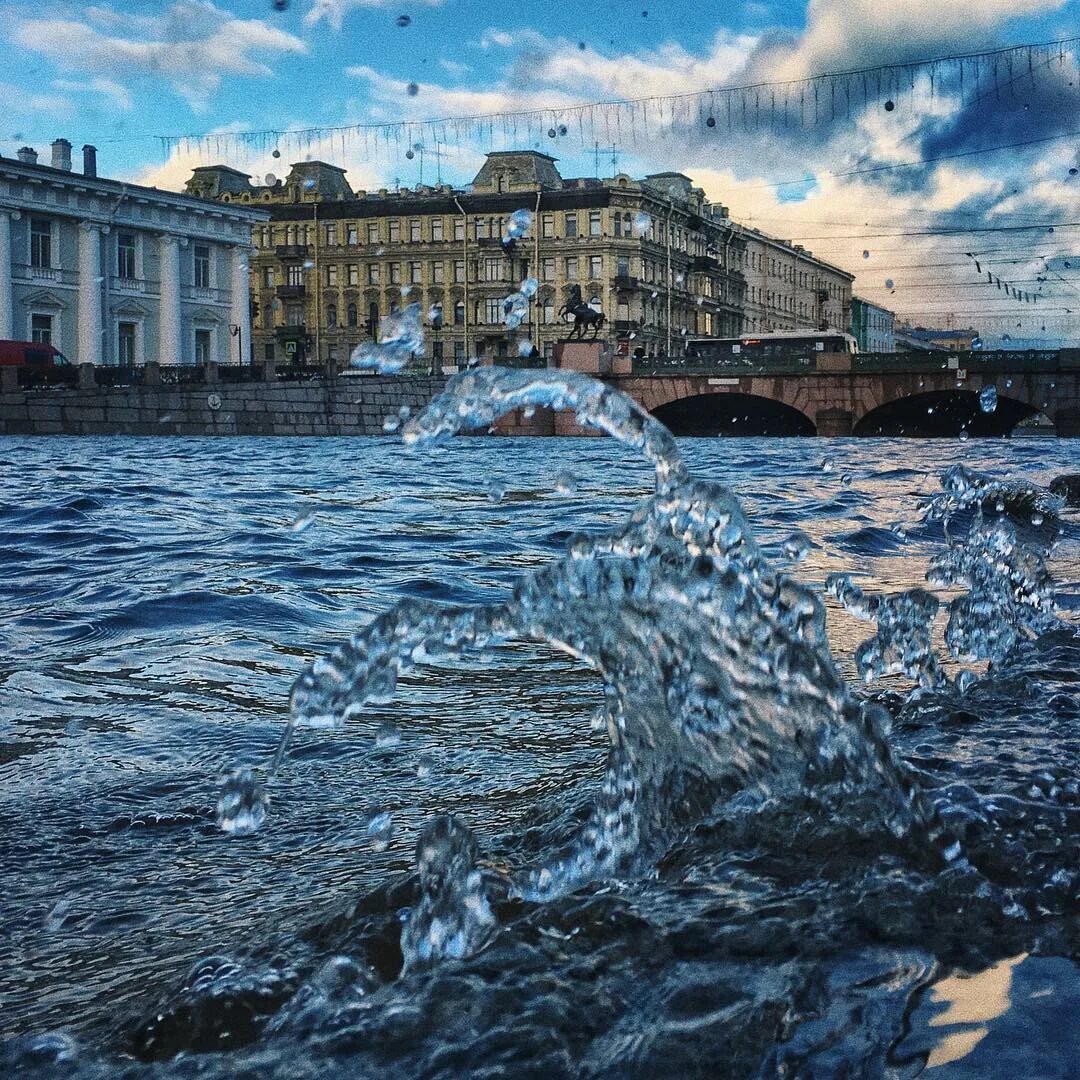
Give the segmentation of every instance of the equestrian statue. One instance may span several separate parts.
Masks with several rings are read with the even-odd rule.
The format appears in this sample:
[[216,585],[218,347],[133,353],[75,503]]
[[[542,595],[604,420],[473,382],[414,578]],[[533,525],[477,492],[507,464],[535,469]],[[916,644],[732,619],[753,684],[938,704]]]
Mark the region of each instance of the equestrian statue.
[[566,340],[573,341],[576,335],[579,340],[585,340],[585,329],[592,329],[592,335],[591,340],[596,340],[605,320],[604,314],[585,303],[582,298],[580,286],[575,284],[571,287],[567,301],[559,310],[557,317],[564,320],[566,316],[573,315],[574,319],[574,324]]

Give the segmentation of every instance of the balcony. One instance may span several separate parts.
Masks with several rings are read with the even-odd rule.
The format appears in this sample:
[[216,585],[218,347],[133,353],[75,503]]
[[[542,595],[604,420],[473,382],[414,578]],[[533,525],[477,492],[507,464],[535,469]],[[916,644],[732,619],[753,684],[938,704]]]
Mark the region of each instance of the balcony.
[[304,324],[289,324],[276,327],[274,331],[275,337],[281,340],[298,340],[307,338],[308,330]]
[[110,279],[110,290],[113,294],[138,296],[150,293],[156,294],[158,283],[139,278],[132,278],[113,276]]
[[633,289],[639,287],[641,283],[636,277],[625,275],[615,275],[611,281],[615,289]]
[[641,329],[640,323],[635,320],[623,320],[615,319],[611,325],[615,334],[620,337],[626,336],[632,333],[638,333]]
[[277,286],[276,291],[277,298],[283,300],[303,299],[306,295],[306,286],[303,284],[286,284]]
[[305,244],[295,244],[293,245],[280,245],[275,248],[275,254],[278,259],[299,259],[306,258],[309,254],[309,246]]
[[78,283],[78,275],[75,271],[53,267],[38,267],[25,264],[16,264],[12,267],[14,280],[39,284],[48,283],[66,285],[74,285]]
[[692,257],[691,264],[691,271],[716,271],[722,268],[720,261],[715,257],[708,255],[701,255]]
[[206,302],[217,304],[226,304],[230,302],[231,296],[230,290],[208,286],[191,285],[182,289],[182,298],[187,301]]

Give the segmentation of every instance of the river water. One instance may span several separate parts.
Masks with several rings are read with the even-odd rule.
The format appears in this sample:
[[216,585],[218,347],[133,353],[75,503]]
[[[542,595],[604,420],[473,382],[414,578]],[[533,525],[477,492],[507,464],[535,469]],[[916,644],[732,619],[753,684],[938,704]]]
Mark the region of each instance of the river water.
[[[644,855],[547,890],[510,885],[573,845],[600,792],[608,747],[601,678],[573,655],[520,641],[400,673],[393,701],[380,698],[336,730],[298,728],[275,775],[267,767],[288,720],[290,687],[308,664],[402,599],[465,606],[503,603],[520,579],[561,559],[572,533],[617,529],[654,489],[653,467],[610,439],[460,439],[413,452],[398,439],[57,438],[0,440],[0,657],[0,1069],[16,1075],[681,1076],[1075,1076],[1080,1054],[1080,933],[1077,922],[1080,823],[1080,648],[1067,624],[1080,604],[1080,527],[1068,509],[1049,563],[1062,623],[961,692],[948,682],[919,696],[902,675],[860,684],[852,655],[873,629],[826,598],[828,643],[845,679],[888,709],[892,753],[943,809],[965,849],[958,862],[942,861],[931,838],[875,822],[872,791],[841,806],[764,786],[753,801],[725,789],[725,811],[690,809],[690,793]],[[734,490],[764,555],[820,593],[827,574],[843,572],[874,593],[917,589],[947,536],[919,510],[950,464],[1035,486],[1080,468],[1080,442],[1031,440],[679,440],[690,475]],[[422,828],[447,813],[473,832],[484,930],[439,962],[419,962],[401,927],[418,902],[414,851]],[[229,835],[217,823],[222,772],[252,766],[269,801],[257,832]],[[947,679],[961,669],[942,649]]]

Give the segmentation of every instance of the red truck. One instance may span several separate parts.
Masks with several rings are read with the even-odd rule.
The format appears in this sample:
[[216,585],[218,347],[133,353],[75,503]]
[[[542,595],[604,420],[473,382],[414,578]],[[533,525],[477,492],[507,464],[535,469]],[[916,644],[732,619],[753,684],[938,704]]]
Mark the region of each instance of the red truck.
[[70,366],[70,361],[52,345],[38,342],[0,340],[0,367],[25,365],[36,368],[62,366]]

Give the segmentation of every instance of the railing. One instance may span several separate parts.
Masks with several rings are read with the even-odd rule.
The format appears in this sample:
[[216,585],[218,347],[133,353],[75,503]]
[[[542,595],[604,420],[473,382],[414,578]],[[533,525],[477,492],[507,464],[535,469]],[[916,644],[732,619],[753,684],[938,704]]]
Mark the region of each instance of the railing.
[[306,286],[303,284],[286,284],[277,286],[276,291],[277,297],[281,300],[302,298],[306,296]]
[[110,276],[110,291],[116,294],[143,295],[148,293],[155,294],[159,287],[159,282],[138,278],[127,278],[114,276]]
[[56,267],[35,267],[28,264],[13,264],[12,269],[12,280],[23,282],[46,283],[73,285],[78,283],[78,275],[77,271]]
[[537,356],[519,356],[513,355],[499,356],[493,357],[493,364],[496,366],[517,369],[545,369],[548,365],[546,358],[542,354]]
[[231,290],[206,286],[186,286],[183,291],[183,299],[190,301],[205,301],[215,303],[228,303],[231,298]]
[[[202,365],[192,364],[165,365],[159,368],[159,380],[162,385],[183,385],[200,384],[206,382],[206,368]],[[99,368],[98,372],[104,370]]]
[[[900,374],[904,373],[919,374],[944,371],[962,371],[968,374],[1018,374],[1065,370],[1080,370],[1080,349],[1029,351],[981,351],[957,353],[934,352],[860,353],[850,356],[852,373]],[[800,356],[756,357],[732,356],[723,360],[690,356],[676,357],[636,358],[632,360],[632,373],[641,375],[686,374],[731,377],[759,375],[802,375],[818,373],[818,353]],[[831,367],[821,373],[846,375],[846,370]],[[830,359],[846,359],[829,353]]]
[[286,259],[305,258],[309,253],[309,246],[305,244],[298,244],[294,245],[276,245],[275,252],[276,257],[280,259]]
[[78,368],[73,365],[56,366],[43,364],[24,364],[17,367],[17,382],[19,389],[40,389],[58,386],[75,386],[78,382]]

